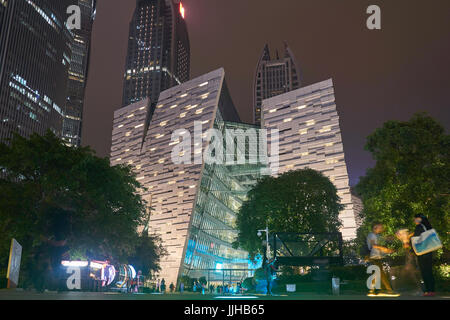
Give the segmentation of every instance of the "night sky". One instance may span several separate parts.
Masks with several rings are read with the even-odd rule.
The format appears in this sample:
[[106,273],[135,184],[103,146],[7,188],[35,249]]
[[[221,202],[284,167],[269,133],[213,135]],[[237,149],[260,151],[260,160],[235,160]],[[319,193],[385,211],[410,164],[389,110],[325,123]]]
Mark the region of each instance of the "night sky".
[[[361,0],[184,0],[191,45],[191,79],[224,66],[228,84],[235,104],[243,120],[251,122],[253,79],[257,63],[265,43],[269,44],[273,55],[277,49],[283,54],[283,40],[287,41],[299,62],[303,75],[304,86],[333,77],[347,164],[352,186],[364,174],[366,169],[374,164],[369,153],[364,151],[365,137],[388,120],[408,120],[415,112],[425,111],[442,123],[448,132],[450,125],[450,0],[397,0],[393,1]],[[127,44],[129,23],[135,6],[136,0],[99,0],[96,21],[94,25],[91,64],[84,114],[83,135],[83,144],[91,146],[102,157],[109,155],[114,110],[121,108],[123,76]],[[382,12],[382,30],[371,31],[366,28],[366,8],[372,4],[380,5]]]

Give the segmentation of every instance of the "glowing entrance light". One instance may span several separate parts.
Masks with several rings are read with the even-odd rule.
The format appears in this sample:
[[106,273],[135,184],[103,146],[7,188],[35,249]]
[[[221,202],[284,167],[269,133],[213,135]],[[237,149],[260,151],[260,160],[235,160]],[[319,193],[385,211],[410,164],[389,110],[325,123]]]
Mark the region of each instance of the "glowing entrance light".
[[180,5],[179,7],[180,13],[183,19],[185,18],[185,8],[183,6],[181,2],[180,1]]

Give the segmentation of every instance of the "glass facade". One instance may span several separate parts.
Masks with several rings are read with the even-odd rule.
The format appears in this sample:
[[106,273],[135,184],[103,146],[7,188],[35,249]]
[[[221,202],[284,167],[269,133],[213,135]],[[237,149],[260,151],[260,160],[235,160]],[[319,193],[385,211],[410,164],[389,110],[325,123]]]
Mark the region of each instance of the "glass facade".
[[123,101],[123,107],[149,97],[152,103],[157,103],[160,92],[189,80],[190,72],[190,44],[186,24],[177,4],[170,0],[138,0],[137,5],[130,27],[127,58],[124,78]]
[[[249,269],[248,253],[240,249],[234,249],[232,245],[238,234],[236,227],[236,216],[248,192],[261,176],[263,165],[259,163],[255,164],[249,164],[249,150],[248,141],[245,150],[239,150],[246,155],[246,164],[205,164],[202,174],[201,182],[196,201],[191,224],[188,243],[183,265],[183,275],[187,275],[193,278],[215,276],[220,278],[223,269]],[[258,127],[252,125],[223,121],[219,111],[213,126],[223,134],[225,147],[226,136],[237,130],[244,132],[254,130],[259,137]],[[227,279],[242,281],[243,272],[228,272]],[[237,149],[234,156],[237,160]]]
[[10,0],[6,1],[2,0],[0,4],[0,135],[0,141],[7,141],[15,131],[23,136],[28,136],[33,133],[43,134],[49,129],[59,136],[61,135],[63,114],[67,96],[67,81],[72,51],[71,50],[72,35],[65,25],[67,7],[75,2],[71,0]]
[[299,66],[289,46],[285,42],[285,50],[284,57],[280,59],[277,52],[275,59],[272,59],[270,53],[268,45],[265,46],[257,66],[254,83],[254,120],[257,125],[261,125],[262,107],[263,100],[300,88],[301,84],[301,75]]
[[78,5],[81,10],[81,30],[73,30],[72,54],[68,80],[68,90],[67,103],[65,107],[64,114],[62,134],[62,138],[67,145],[76,146],[81,146],[82,119],[83,115],[84,99],[89,67],[92,28],[95,17],[96,9],[96,0],[78,0]]

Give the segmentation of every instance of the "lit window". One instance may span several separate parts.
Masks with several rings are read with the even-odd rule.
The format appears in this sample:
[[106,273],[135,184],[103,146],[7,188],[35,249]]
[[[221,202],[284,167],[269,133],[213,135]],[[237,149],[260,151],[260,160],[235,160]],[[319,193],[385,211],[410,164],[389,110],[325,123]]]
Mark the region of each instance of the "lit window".
[[269,111],[269,113],[273,113],[277,111],[277,109],[273,109]]
[[208,85],[209,82],[205,82],[201,84],[198,86],[201,87]]
[[284,119],[283,123],[284,121],[284,123],[292,121],[292,118],[286,118],[288,119]]
[[315,120],[308,120],[306,123],[307,126],[311,126],[315,124]]

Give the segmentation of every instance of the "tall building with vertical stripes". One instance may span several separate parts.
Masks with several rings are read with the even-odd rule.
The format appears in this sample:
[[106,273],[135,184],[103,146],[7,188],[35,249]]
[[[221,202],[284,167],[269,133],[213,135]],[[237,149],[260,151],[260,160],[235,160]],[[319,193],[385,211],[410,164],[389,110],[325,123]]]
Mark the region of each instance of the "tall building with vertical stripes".
[[68,79],[68,83],[67,102],[65,106],[64,113],[62,133],[62,138],[66,144],[73,146],[80,146],[81,142],[82,122],[86,88],[89,69],[91,45],[91,40],[93,24],[96,14],[96,0],[77,0],[77,4],[80,8],[81,12],[81,29],[76,29],[72,30],[73,35],[72,48],[72,53]]
[[16,132],[23,136],[28,136],[33,133],[43,134],[49,129],[61,137],[62,122],[67,95],[67,81],[72,53],[72,33],[66,28],[67,9],[75,0],[0,0],[0,141],[4,142],[12,137],[12,133]]
[[176,3],[172,0],[137,0],[137,5],[130,26],[127,57],[124,77],[123,98],[123,107],[147,98],[153,103],[157,102],[161,92],[188,80],[190,76],[190,46],[187,28],[184,16],[186,12],[182,3]]
[[275,58],[271,56],[269,48],[267,44],[265,46],[257,65],[254,83],[253,115],[255,124],[260,125],[261,123],[261,109],[263,100],[300,88],[301,84],[301,75],[299,65],[293,53],[287,43],[285,41],[285,47],[284,56],[280,58],[277,50]]

